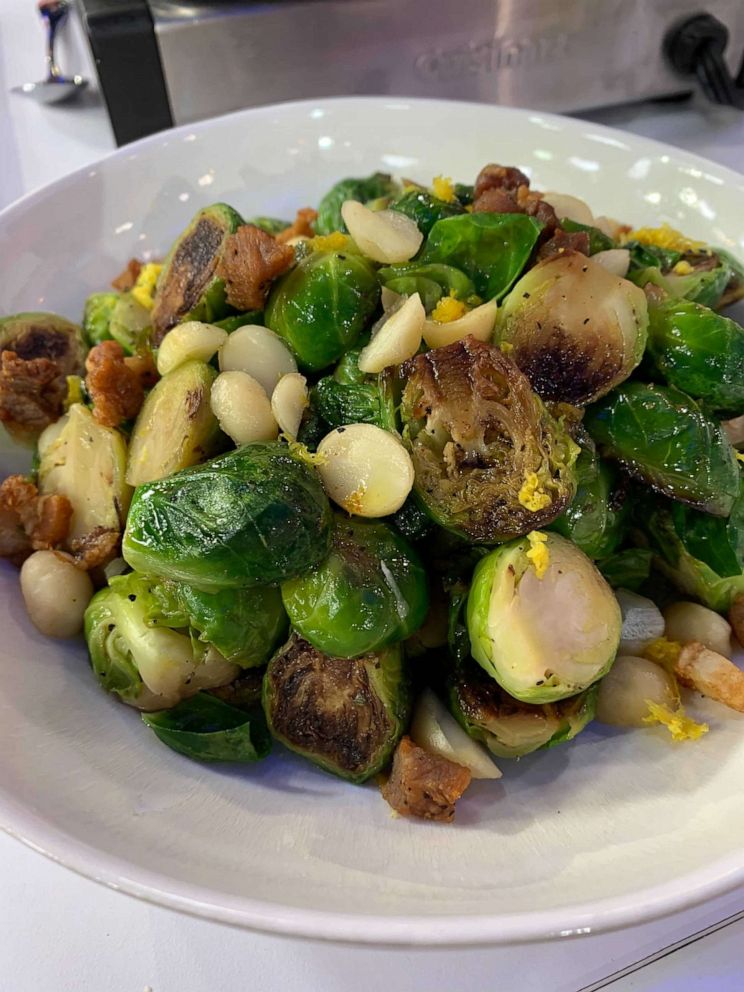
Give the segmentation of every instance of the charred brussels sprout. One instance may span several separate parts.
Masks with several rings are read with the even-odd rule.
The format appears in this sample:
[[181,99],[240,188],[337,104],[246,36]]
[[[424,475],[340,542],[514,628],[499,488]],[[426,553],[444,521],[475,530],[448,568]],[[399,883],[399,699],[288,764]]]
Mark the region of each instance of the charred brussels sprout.
[[354,345],[377,307],[380,289],[374,270],[361,256],[336,252],[315,252],[302,261],[276,284],[269,297],[265,313],[266,325],[286,340],[294,352],[301,367],[309,371],[320,371],[338,360],[346,350]]
[[169,328],[184,320],[198,320],[210,322],[226,316],[227,310],[224,280],[216,275],[226,239],[244,223],[239,214],[229,206],[219,203],[198,211],[188,226],[171,248],[164,262],[157,285],[151,317],[155,340],[158,344]]
[[341,215],[341,207],[346,200],[354,200],[364,203],[395,195],[399,189],[396,181],[389,175],[382,173],[377,173],[365,178],[346,178],[335,184],[321,200],[318,209],[318,216],[314,225],[317,234],[326,235],[338,231],[345,232],[346,228]]
[[497,333],[502,344],[512,347],[509,354],[544,399],[562,401],[579,405],[592,402],[626,379],[641,360],[646,343],[648,311],[645,295],[637,286],[608,272],[604,267],[579,253],[568,253],[540,262],[526,273],[513,288],[499,312]]
[[405,539],[384,523],[345,518],[338,513],[334,519],[330,554],[315,570],[282,584],[282,597],[293,627],[316,648],[328,654],[346,658],[371,652],[410,636],[423,622],[428,608],[428,590],[426,573],[418,555]]
[[294,633],[288,642],[271,660],[264,679],[263,700],[265,714],[273,736],[290,749],[330,772],[356,783],[364,782],[387,764],[408,720],[410,708],[409,693],[403,669],[401,649],[396,645],[379,652],[351,659],[333,657],[323,654]]
[[292,455],[280,442],[252,443],[206,463],[183,471],[159,481],[138,487],[132,501],[123,543],[123,556],[132,567],[149,574],[182,581],[206,589],[277,584],[310,569],[323,561],[330,547],[331,510],[316,471]]
[[227,588],[214,591],[206,591],[182,582],[165,580],[153,586],[153,595],[158,604],[156,616],[170,627],[189,627],[203,644],[211,644],[230,662],[246,668],[264,665],[280,642],[285,638],[288,624],[279,589],[275,587]]
[[720,424],[706,417],[696,402],[678,389],[630,381],[587,411],[584,424],[604,453],[620,462],[629,473],[669,496],[718,516],[727,516],[739,489],[739,472],[733,448]]
[[192,639],[188,634],[153,621],[153,611],[159,608],[152,591],[153,581],[135,573],[110,579],[109,585],[94,596],[86,609],[84,630],[93,671],[104,689],[117,695],[123,701],[140,709],[155,710],[170,707],[201,689],[231,683],[239,670],[223,658]]
[[83,316],[83,332],[85,339],[90,347],[112,338],[109,328],[112,313],[121,295],[115,292],[98,292],[90,295],[85,302]]
[[572,696],[593,684],[609,670],[619,645],[622,612],[611,589],[589,558],[572,543],[554,533],[516,540],[492,551],[476,566],[467,604],[467,623],[473,657],[511,696],[528,703],[550,703]]
[[415,493],[436,522],[475,543],[497,543],[550,523],[566,508],[574,493],[575,481],[573,466],[579,450],[559,422],[550,415],[521,372],[499,349],[471,338],[416,356],[402,368],[406,381],[401,408],[404,442],[410,450],[416,474]]
[[140,411],[131,436],[127,469],[127,482],[134,486],[164,478],[180,470],[204,460],[218,451],[221,438],[218,422],[211,409],[210,402],[211,387],[217,373],[205,363],[197,360],[189,360],[162,377],[148,395]]
[[413,189],[407,191],[398,199],[391,204],[391,209],[404,214],[414,221],[425,237],[437,221],[465,213],[464,208],[457,199],[451,202],[444,201],[421,189]]
[[700,304],[679,300],[670,300],[650,309],[648,351],[660,373],[668,383],[705,402],[707,407],[733,416],[744,412],[744,327]]
[[598,684],[581,693],[558,702],[535,705],[521,702],[504,691],[500,685],[471,663],[458,668],[450,683],[449,694],[450,708],[459,722],[472,738],[481,742],[497,757],[514,758],[573,739],[594,718]]
[[210,762],[253,762],[266,756],[271,748],[271,740],[262,711],[257,709],[250,713],[230,705],[208,694],[200,693],[170,709],[142,715],[143,721],[163,743],[179,753],[195,760]]
[[533,218],[520,214],[475,213],[443,219],[434,224],[423,247],[421,261],[427,263],[444,263],[461,270],[472,279],[477,293],[484,299],[500,298],[509,289],[524,267],[537,241],[542,225]]

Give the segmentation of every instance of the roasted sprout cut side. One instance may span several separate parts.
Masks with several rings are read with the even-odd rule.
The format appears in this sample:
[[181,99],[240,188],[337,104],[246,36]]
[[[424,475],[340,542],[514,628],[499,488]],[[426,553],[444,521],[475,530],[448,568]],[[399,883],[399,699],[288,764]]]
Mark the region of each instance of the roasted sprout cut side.
[[330,543],[331,510],[316,471],[291,454],[281,442],[253,443],[159,481],[137,487],[133,498],[123,543],[123,556],[132,567],[145,573],[182,581],[206,589],[277,584],[312,568],[326,558]]
[[596,685],[578,694],[557,702],[538,705],[522,702],[509,695],[500,685],[472,663],[457,668],[451,680],[449,690],[449,703],[453,714],[470,736],[485,745],[491,753],[500,758],[517,758],[542,748],[547,748],[572,739],[594,718],[597,694]]
[[411,453],[416,474],[415,493],[435,521],[475,543],[496,543],[544,526],[556,518],[569,504],[575,489],[574,465],[579,451],[563,426],[551,416],[517,367],[495,347],[469,338],[418,356],[402,367],[406,381],[401,406],[404,440]]
[[354,782],[361,783],[380,771],[387,764],[408,720],[409,698],[400,648],[395,646],[353,659],[332,657],[319,651],[294,633],[288,642],[271,660],[264,679],[263,701],[267,720],[273,736],[286,746],[328,771]]
[[628,377],[641,360],[646,342],[648,315],[645,295],[637,286],[608,272],[602,265],[577,252],[566,253],[538,263],[517,282],[499,312],[498,334],[500,341],[543,399],[561,401],[581,405],[594,401]]
[[553,533],[532,535],[501,546],[484,557],[475,568],[467,604],[467,624],[473,657],[511,696],[528,703],[551,703],[572,696],[592,685],[609,670],[618,648],[621,630],[621,610],[611,589],[589,558],[567,539]]
[[282,597],[293,627],[316,648],[330,655],[350,657],[367,653],[408,637],[423,623],[428,607],[428,587],[426,573],[418,555],[405,539],[384,523],[356,519],[335,514],[330,555],[312,571],[282,584]]
[[587,411],[584,424],[604,454],[620,462],[627,472],[669,496],[718,516],[727,516],[739,491],[739,471],[734,451],[721,425],[706,415],[693,399],[676,388],[628,382]]

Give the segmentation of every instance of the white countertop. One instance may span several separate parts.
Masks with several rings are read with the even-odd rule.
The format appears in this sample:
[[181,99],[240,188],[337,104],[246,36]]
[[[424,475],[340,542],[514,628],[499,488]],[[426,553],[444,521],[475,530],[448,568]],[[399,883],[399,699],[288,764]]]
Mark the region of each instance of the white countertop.
[[[381,989],[427,992],[435,988],[452,992],[499,989],[508,992],[582,992],[609,987],[615,992],[690,991],[704,988],[720,992],[741,992],[744,982],[744,895],[740,892],[646,926],[613,934],[511,948],[459,950],[372,949],[294,940],[233,930],[143,904],[73,874],[0,834],[0,991],[5,992],[243,992],[246,988],[264,992],[374,992]],[[0,0],[0,208],[35,188],[90,163],[115,147],[106,113],[95,89],[77,106],[45,108],[7,92],[12,85],[43,75],[43,36],[32,0]],[[701,105],[652,105],[606,111],[592,119],[690,149],[741,171],[744,160],[744,113]],[[59,56],[63,69],[93,75],[93,67],[78,25],[69,25],[61,39]]]

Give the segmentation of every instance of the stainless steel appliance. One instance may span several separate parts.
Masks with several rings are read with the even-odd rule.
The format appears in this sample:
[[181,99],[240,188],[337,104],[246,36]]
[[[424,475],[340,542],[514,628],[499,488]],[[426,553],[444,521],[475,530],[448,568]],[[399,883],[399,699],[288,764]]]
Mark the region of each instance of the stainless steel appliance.
[[744,49],[744,0],[638,0],[270,0],[258,3],[240,0],[78,0],[117,138],[120,143],[152,131],[252,105],[306,97],[346,94],[386,94],[474,100],[567,112],[681,94],[700,85],[713,100],[744,106],[744,74],[739,67]]

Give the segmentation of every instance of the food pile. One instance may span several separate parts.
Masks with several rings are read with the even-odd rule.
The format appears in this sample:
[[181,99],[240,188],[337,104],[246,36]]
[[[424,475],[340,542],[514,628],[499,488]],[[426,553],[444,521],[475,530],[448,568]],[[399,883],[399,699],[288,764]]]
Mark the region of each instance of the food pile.
[[22,313],[0,319],[0,419],[14,439],[34,449],[32,472],[7,478],[0,487],[0,554],[16,564],[31,621],[50,637],[85,635],[93,673],[105,690],[137,710],[162,742],[194,760],[252,762],[267,756],[273,740],[354,784],[375,778],[391,806],[401,814],[448,821],[472,778],[499,779],[496,763],[573,739],[593,718],[621,727],[664,726],[676,741],[697,739],[709,729],[686,712],[698,692],[744,713],[744,674],[732,663],[732,634],[744,642],[744,502],[738,446],[744,445],[744,328],[720,311],[744,296],[744,267],[726,251],[691,240],[666,226],[633,231],[568,195],[537,192],[519,169],[488,164],[470,187],[439,176],[429,188],[381,174],[338,182],[315,209],[301,209],[293,223],[262,216],[246,221],[225,203],[201,208],[161,262],[132,260],[108,290],[88,297],[80,326],[51,313]]

